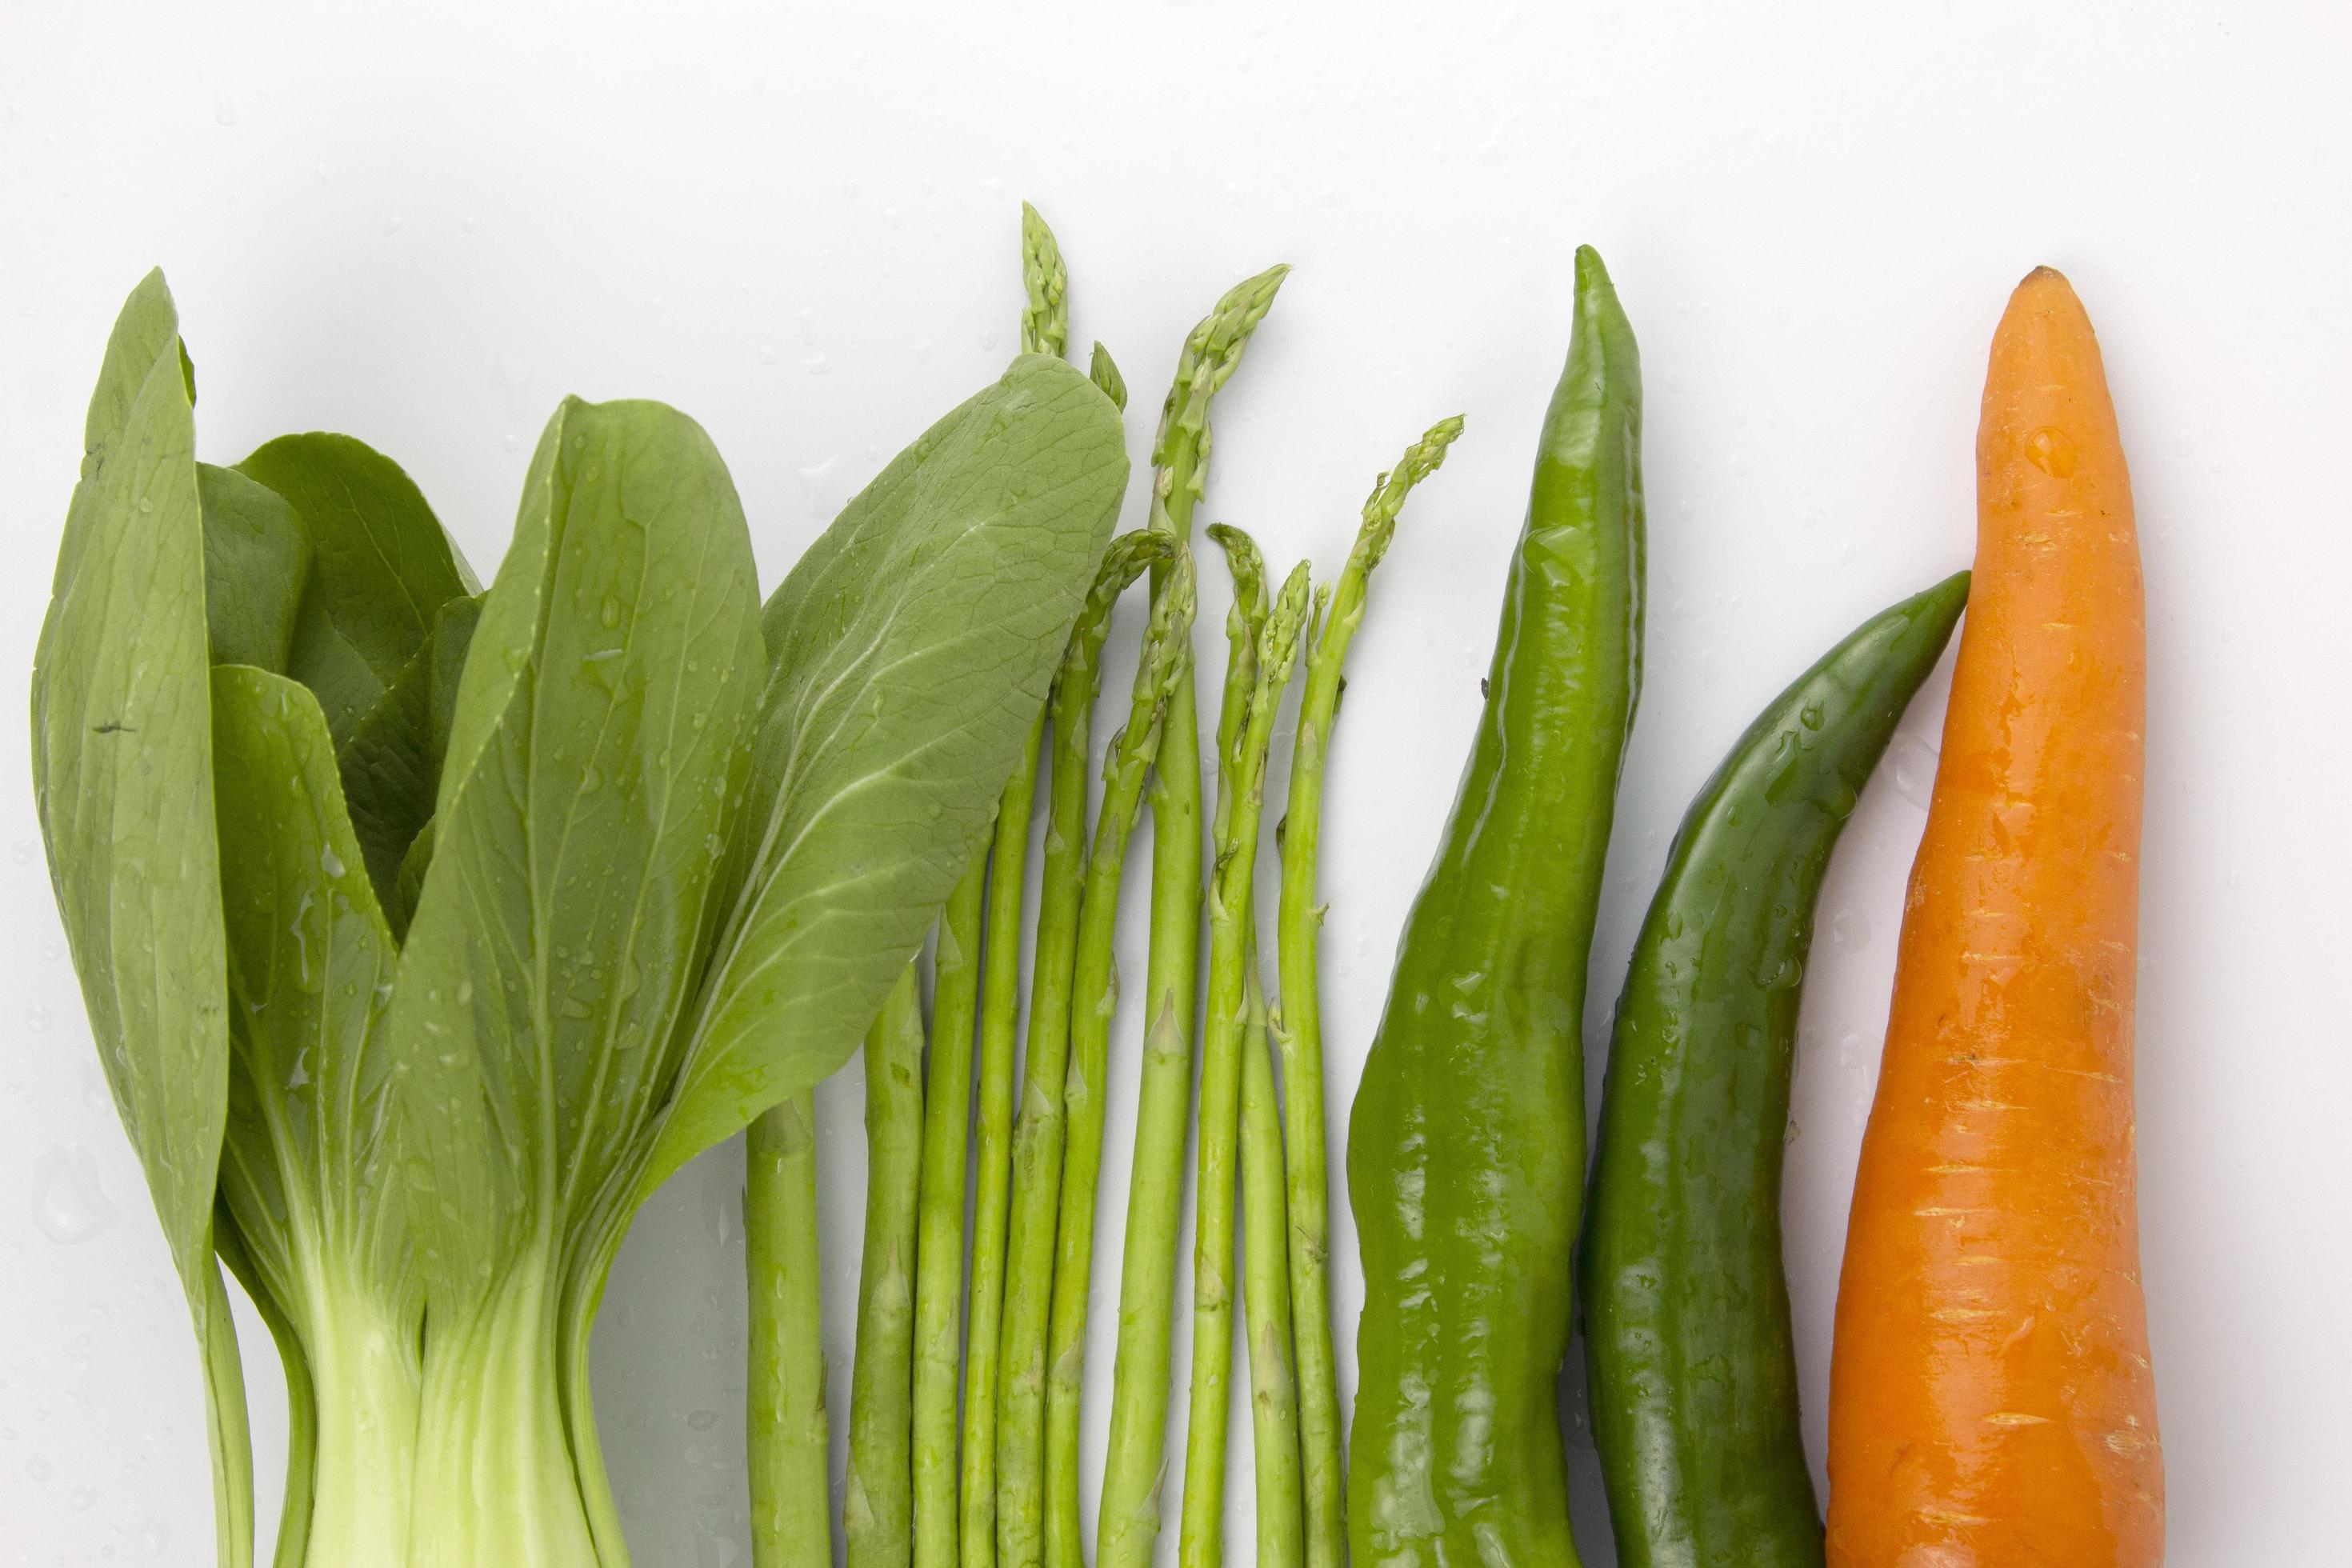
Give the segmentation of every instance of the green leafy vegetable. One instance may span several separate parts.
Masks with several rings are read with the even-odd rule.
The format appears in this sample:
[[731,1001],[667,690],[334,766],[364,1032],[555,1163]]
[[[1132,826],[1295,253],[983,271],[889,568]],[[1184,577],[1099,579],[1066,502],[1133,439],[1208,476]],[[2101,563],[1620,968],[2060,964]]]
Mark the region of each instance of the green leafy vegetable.
[[[401,869],[432,816],[455,712],[458,683],[481,607],[478,597],[458,597],[444,605],[427,638],[341,743],[338,763],[354,828],[379,898],[393,917],[394,934],[404,936],[415,899],[399,895]],[[429,840],[420,853],[429,861]],[[416,868],[420,885],[424,862]]]
[[130,297],[112,333],[86,423],[84,460],[68,513],[50,605],[37,649],[32,692],[34,789],[57,897],[103,1069],[151,1189],[205,1352],[220,1563],[237,1566],[252,1559],[251,1464],[235,1332],[213,1252],[215,1191],[227,1111],[229,1045],[225,1005],[225,943],[214,814],[205,564],[191,395],[173,301],[160,272],[150,272]]
[[314,552],[311,574],[301,595],[285,670],[318,692],[338,745],[345,741],[422,645],[445,603],[479,589],[473,574],[407,475],[390,459],[350,437],[313,433],[283,437],[261,447],[237,466],[237,471],[281,497],[299,519]]
[[250,1562],[250,1479],[239,1364],[215,1252],[247,1283],[284,1351],[294,1429],[280,1564],[625,1563],[587,1394],[586,1334],[614,1252],[642,1197],[688,1158],[806,1088],[847,1057],[972,855],[1037,713],[1114,514],[1126,470],[1116,409],[1079,372],[1030,358],[937,425],[849,507],[761,612],[742,511],[717,452],[694,423],[658,404],[563,405],[535,455],[508,559],[484,595],[399,469],[348,437],[305,436],[269,444],[236,470],[198,470],[185,355],[160,276],[125,307],[101,375],[35,675],[35,781],[58,893],[109,1078],[143,1163],[206,1351],[223,1563]]
[[301,597],[310,577],[313,552],[309,535],[291,508],[275,492],[234,470],[199,463],[197,468],[210,657],[215,663],[246,665],[282,674],[287,668]]
[[320,1563],[403,1562],[417,1414],[423,1292],[412,1255],[394,1141],[395,1065],[385,1021],[398,954],[373,893],[342,803],[323,713],[306,688],[262,670],[225,665],[213,672],[213,712],[231,1041],[236,1058],[220,1181],[221,1198],[236,1222],[257,1298],[283,1317],[318,1390],[309,1548]]

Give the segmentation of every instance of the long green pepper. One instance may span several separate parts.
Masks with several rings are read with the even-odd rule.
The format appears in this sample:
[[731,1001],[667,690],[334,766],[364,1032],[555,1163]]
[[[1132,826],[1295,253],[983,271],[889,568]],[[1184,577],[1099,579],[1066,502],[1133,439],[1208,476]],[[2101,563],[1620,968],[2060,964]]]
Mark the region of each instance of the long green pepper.
[[1937,662],[1964,606],[1969,580],[1964,572],[1871,618],[1773,700],[1698,793],[1683,823],[1634,950],[1612,1032],[1582,1258],[1591,1407],[1621,1564],[1627,1568],[1822,1568],[1824,1533],[1803,1449],[1780,1218],[1782,1163],[1803,971],[1822,879],[1833,845],[1908,702]]
[[1348,561],[1316,619],[1302,692],[1281,839],[1281,888],[1278,915],[1279,1006],[1271,1026],[1284,1061],[1289,1273],[1292,1294],[1306,1517],[1307,1568],[1344,1568],[1347,1556],[1342,1423],[1329,1297],[1326,1105],[1319,999],[1318,935],[1323,911],[1315,898],[1325,770],[1342,689],[1346,655],[1364,616],[1370,574],[1387,552],[1406,498],[1441,462],[1464,424],[1456,416],[1436,424],[1376,481]]
[[[1154,835],[1143,1060],[1121,1275],[1111,1415],[1097,1529],[1097,1568],[1151,1568],[1160,1529],[1186,1139],[1191,1105],[1202,902],[1202,792],[1196,697],[1189,656],[1169,702],[1150,795]],[[1187,542],[1205,482],[1211,443],[1210,402],[1234,372],[1288,270],[1279,265],[1234,285],[1192,332],[1183,346],[1155,441],[1151,527]]]
[[1567,1351],[1584,1152],[1581,1031],[1588,956],[1622,752],[1638,690],[1643,549],[1638,354],[1633,334],[1597,254],[1577,253],[1575,320],[1568,363],[1545,418],[1528,514],[1511,568],[1484,712],[1441,852],[1409,918],[1385,1013],[1350,1117],[1348,1170],[1367,1284],[1348,1489],[1354,1560],[1399,1568],[1561,1568],[1575,1563],[1556,1385]]

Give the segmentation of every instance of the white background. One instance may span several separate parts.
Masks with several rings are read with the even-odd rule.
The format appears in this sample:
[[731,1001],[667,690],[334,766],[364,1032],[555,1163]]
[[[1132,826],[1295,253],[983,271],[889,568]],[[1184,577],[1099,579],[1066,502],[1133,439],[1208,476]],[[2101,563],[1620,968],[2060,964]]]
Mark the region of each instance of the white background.
[[[1077,336],[1108,343],[1136,392],[1129,441],[1139,462],[1180,336],[1229,282],[1276,258],[1297,268],[1221,406],[1207,517],[1254,528],[1272,558],[1337,569],[1367,482],[1430,421],[1463,410],[1469,433],[1413,504],[1357,647],[1324,841],[1335,1149],[1404,911],[1437,839],[1473,720],[1540,410],[1565,346],[1573,245],[1602,247],[1642,339],[1649,391],[1650,663],[1611,863],[1588,1034],[1598,1047],[1635,922],[1686,797],[1759,705],[1860,617],[1968,562],[1973,523],[1971,445],[1984,350],[2010,285],[2039,261],[2068,270],[2099,324],[2135,472],[2146,553],[2151,671],[2139,1090],[2145,1257],[2179,1568],[2337,1562],[2352,1381],[2343,1343],[2352,1040],[2335,985],[2345,961],[2347,494],[2352,14],[2329,5],[955,5],[205,7],[0,4],[0,1563],[204,1562],[212,1537],[197,1367],[164,1248],[93,1058],[37,850],[20,706],[90,385],[119,301],[150,264],[166,266],[201,379],[200,452],[226,463],[286,429],[347,429],[403,461],[487,575],[539,426],[562,393],[667,398],[709,426],[745,494],[769,582],[890,451],[1000,367],[1016,339],[1018,200],[1044,207],[1067,252]],[[727,1147],[683,1174],[640,1218],[596,1337],[598,1405],[634,1547],[647,1568],[742,1563],[740,1151]],[[1842,1219],[1885,1015],[1902,882],[1932,769],[1941,676],[1860,807],[1832,868],[1807,994],[1787,1191],[1789,1257],[1816,1465]],[[862,1161],[855,1072],[822,1093],[836,1411],[844,1408]],[[1136,1029],[1122,1035],[1099,1279],[1115,1279]],[[283,1436],[266,1339],[250,1336],[266,1513]],[[1589,1447],[1576,1450],[1580,1536],[1593,1563],[1611,1560]],[[1221,662],[1222,573],[1210,569],[1201,647]],[[1336,1249],[1348,1336],[1357,1292],[1344,1215]],[[1108,1376],[1104,1332],[1093,1377],[1096,1450]]]

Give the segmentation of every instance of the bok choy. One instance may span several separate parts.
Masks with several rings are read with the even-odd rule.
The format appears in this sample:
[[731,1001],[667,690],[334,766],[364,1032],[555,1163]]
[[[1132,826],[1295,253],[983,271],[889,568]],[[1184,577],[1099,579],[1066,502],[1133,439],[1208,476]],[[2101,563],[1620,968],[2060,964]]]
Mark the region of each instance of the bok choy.
[[107,348],[34,675],[34,778],[52,876],[100,1056],[187,1291],[207,1377],[222,1563],[251,1562],[251,1481],[240,1364],[216,1258],[236,1273],[278,1337],[295,1414],[279,1564],[622,1564],[627,1558],[600,1460],[587,1376],[588,1333],[613,1259],[638,1205],[686,1161],[816,1083],[854,1052],[989,830],[1101,555],[1127,473],[1117,409],[1081,372],[1027,355],[893,460],[761,605],[745,518],[719,455],[692,420],[656,403],[563,404],[536,449],[507,557],[485,592],[398,467],[347,437],[291,436],[226,470],[194,460],[194,379],[160,273],[132,292]]

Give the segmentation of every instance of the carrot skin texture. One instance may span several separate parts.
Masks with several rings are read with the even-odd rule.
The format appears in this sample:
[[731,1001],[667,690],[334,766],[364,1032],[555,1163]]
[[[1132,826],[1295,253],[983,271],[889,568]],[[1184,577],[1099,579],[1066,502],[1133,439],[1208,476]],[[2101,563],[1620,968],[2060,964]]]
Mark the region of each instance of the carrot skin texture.
[[2161,1453],[2137,1258],[2132,1052],[2145,686],[2140,565],[2126,464],[2094,332],[2065,279],[2043,268],[2019,285],[1993,342],[1979,441],[1979,520],[1977,563],[1929,817],[1909,884],[1885,1056],[1859,1166],[1837,1310],[1832,1375],[1828,1559],[1833,1568],[1942,1568],[1943,1563],[2155,1568],[2164,1555]]
[[1801,1436],[1795,1348],[1781,1252],[1781,1174],[1804,963],[1812,937],[1814,908],[1833,846],[1909,700],[1936,664],[1963,609],[1969,578],[1962,573],[1870,618],[1770,702],[1698,793],[1679,830],[1637,942],[1615,1016],[1580,1262],[1592,1424],[1622,1568],[1822,1568],[1824,1534]]

